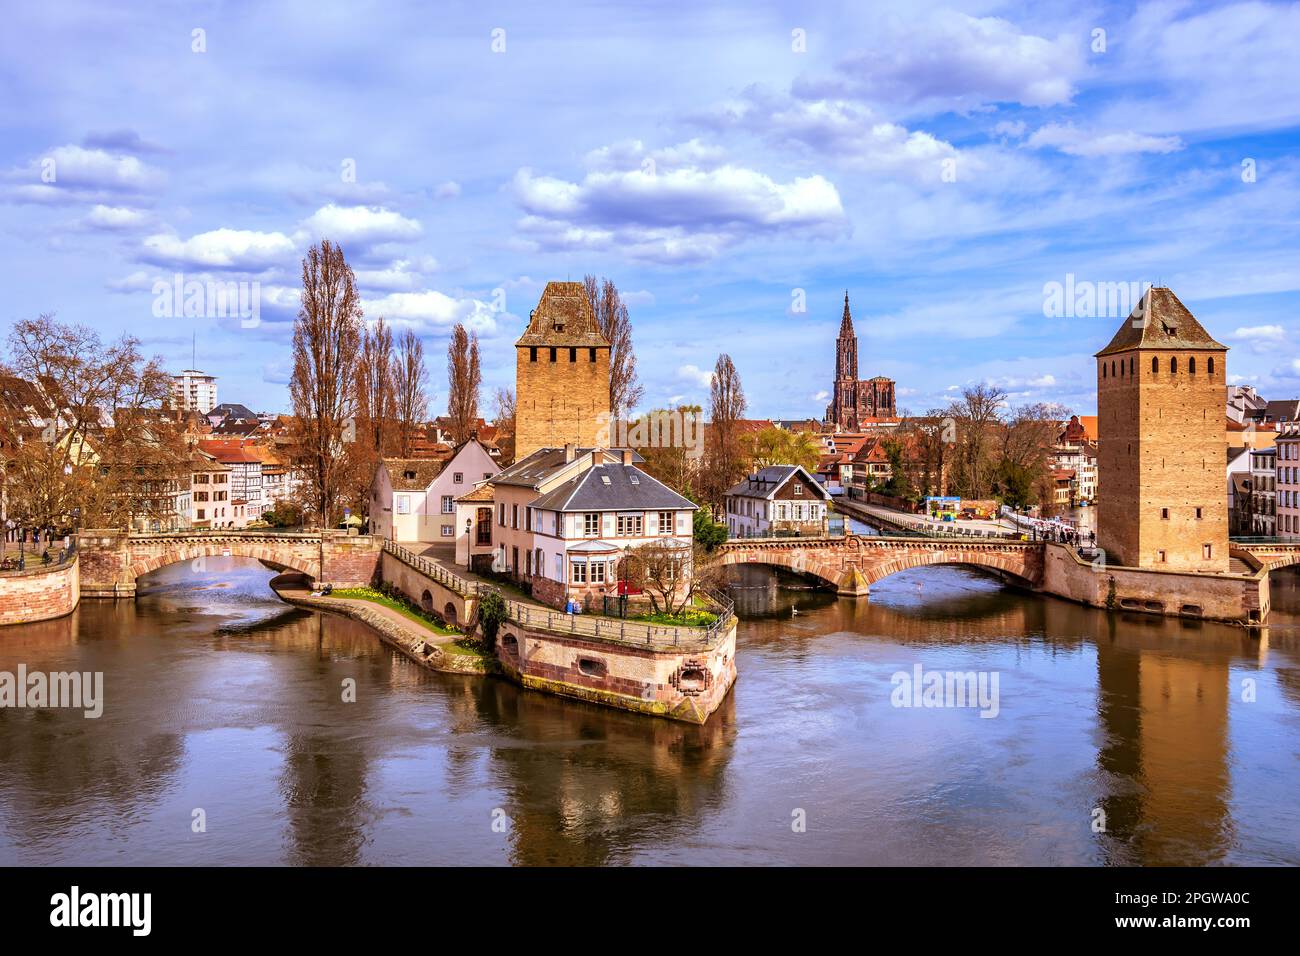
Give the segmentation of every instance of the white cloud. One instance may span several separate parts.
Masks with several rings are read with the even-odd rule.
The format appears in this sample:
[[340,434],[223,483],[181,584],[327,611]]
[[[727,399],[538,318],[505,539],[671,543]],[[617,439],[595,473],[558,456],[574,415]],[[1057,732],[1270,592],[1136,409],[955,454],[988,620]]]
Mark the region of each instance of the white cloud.
[[19,201],[58,202],[105,199],[111,196],[127,197],[147,192],[157,187],[162,181],[161,173],[135,156],[114,154],[102,149],[89,149],[76,145],[64,145],[32,158],[25,166],[12,169],[3,178],[17,185],[8,194]]
[[464,324],[468,330],[488,335],[496,331],[498,315],[487,302],[470,298],[454,298],[436,290],[422,290],[417,292],[394,292],[379,298],[362,300],[362,305],[368,319],[372,320],[382,316],[391,324],[399,328],[410,328],[421,333],[446,331],[458,322]]
[[679,367],[677,371],[677,379],[689,381],[708,389],[712,383],[713,370],[703,370],[693,364],[686,364]]
[[1262,325],[1261,326],[1243,327],[1237,328],[1233,334],[1234,338],[1245,340],[1280,342],[1286,339],[1286,330],[1280,325]]
[[113,231],[126,230],[137,227],[145,223],[147,219],[146,214],[140,211],[122,207],[114,207],[96,204],[88,215],[82,220],[83,224],[93,229]]
[[1168,153],[1182,150],[1184,143],[1176,136],[1152,136],[1131,131],[1093,132],[1077,129],[1072,125],[1048,124],[1035,131],[1024,144],[1032,148],[1052,147],[1070,155],[1085,157],[1109,156],[1136,153]]
[[808,235],[840,234],[845,226],[844,213],[836,187],[820,175],[800,177],[784,184],[754,170],[729,164],[708,170],[688,166],[648,172],[643,169],[588,173],[580,184],[534,173],[530,168],[519,169],[513,181],[513,194],[527,215],[519,221],[520,231],[537,247],[553,249],[618,249],[632,256],[668,261],[712,258],[723,248],[759,233],[793,232]]
[[359,286],[364,289],[401,291],[415,289],[426,275],[438,269],[438,261],[429,255],[412,259],[397,259],[385,268],[372,270],[355,270],[355,277]]
[[419,237],[423,229],[418,222],[386,208],[373,206],[341,206],[331,203],[321,208],[301,223],[301,232],[294,237],[304,242],[314,238],[331,240],[341,244],[359,244],[365,246],[387,241],[408,241]]
[[994,17],[977,18],[949,10],[936,13],[927,20],[887,21],[871,35],[872,48],[843,60],[832,78],[800,80],[793,91],[803,97],[845,96],[916,112],[967,112],[998,103],[1016,103],[1037,108],[1070,103],[1076,81],[1084,72],[1083,35],[1061,35],[1053,39],[1022,32],[1013,23]]
[[459,197],[462,191],[459,183],[452,181],[447,181],[438,185],[433,193],[436,199],[447,199]]
[[825,390],[821,390],[812,395],[812,400],[817,401],[826,401],[831,397],[829,392]]
[[172,266],[185,266],[237,270],[259,271],[271,266],[284,264],[286,259],[296,254],[296,246],[289,237],[281,233],[221,228],[183,239],[173,234],[155,234],[144,239],[141,257],[147,261]]

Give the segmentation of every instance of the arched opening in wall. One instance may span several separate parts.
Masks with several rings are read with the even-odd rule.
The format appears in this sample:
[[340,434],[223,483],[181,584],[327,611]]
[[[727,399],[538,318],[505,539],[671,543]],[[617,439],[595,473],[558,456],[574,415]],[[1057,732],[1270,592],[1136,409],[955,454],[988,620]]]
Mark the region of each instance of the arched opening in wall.
[[518,639],[514,634],[507,633],[502,635],[501,640],[501,646],[505,651],[516,654],[518,653]]
[[447,624],[454,625],[457,623],[457,614],[455,605],[449,602],[445,606],[443,612],[443,617]]
[[693,692],[697,693],[707,689],[707,672],[701,667],[686,667],[681,670],[678,682],[678,687],[681,692],[688,694]]
[[578,661],[578,668],[579,672],[586,676],[593,677],[605,677],[607,674],[607,664],[602,660],[590,658],[580,658]]
[[420,600],[421,608],[427,612],[433,613],[434,608],[433,599],[430,591],[426,589],[423,592]]

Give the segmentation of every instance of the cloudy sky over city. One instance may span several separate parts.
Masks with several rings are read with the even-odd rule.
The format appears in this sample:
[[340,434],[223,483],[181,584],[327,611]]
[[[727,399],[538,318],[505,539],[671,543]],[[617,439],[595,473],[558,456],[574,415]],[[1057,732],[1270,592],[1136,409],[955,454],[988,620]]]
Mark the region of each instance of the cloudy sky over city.
[[[481,336],[485,390],[513,383],[514,344],[547,279],[612,277],[628,299],[647,406],[706,400],[709,370],[721,351],[733,356],[756,417],[821,416],[827,400],[845,288],[861,339],[859,373],[896,378],[900,407],[921,413],[976,379],[1002,385],[1015,403],[1056,400],[1084,414],[1095,410],[1092,353],[1107,343],[1120,317],[1044,314],[1045,286],[1053,282],[1167,284],[1227,346],[1231,381],[1257,385],[1271,397],[1300,396],[1300,130],[1300,3],[1046,3],[701,5],[345,3],[29,4],[10,6],[0,44],[0,216],[6,323],[50,311],[113,336],[129,330],[178,371],[191,363],[220,377],[220,398],[283,411],[302,251],[321,236],[339,241],[356,271],[366,313],[423,335],[441,411],[447,334],[459,320]],[[261,320],[160,314],[157,281],[188,280],[257,283]]]

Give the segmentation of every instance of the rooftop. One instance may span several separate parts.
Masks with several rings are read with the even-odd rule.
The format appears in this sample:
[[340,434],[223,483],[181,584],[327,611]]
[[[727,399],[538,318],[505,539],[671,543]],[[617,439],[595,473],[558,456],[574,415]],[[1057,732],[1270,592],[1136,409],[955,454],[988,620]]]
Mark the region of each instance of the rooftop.
[[1170,289],[1163,287],[1151,287],[1144,294],[1107,346],[1095,355],[1099,356],[1136,349],[1187,349],[1227,351],[1227,347],[1215,341]]

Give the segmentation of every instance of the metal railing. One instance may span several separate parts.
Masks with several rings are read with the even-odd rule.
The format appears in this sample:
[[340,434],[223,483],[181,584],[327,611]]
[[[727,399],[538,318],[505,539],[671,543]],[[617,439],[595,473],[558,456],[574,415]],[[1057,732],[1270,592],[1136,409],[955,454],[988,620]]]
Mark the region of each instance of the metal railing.
[[734,604],[727,598],[705,589],[699,591],[712,606],[710,610],[718,618],[706,627],[660,625],[586,613],[573,614],[508,597],[490,584],[462,577],[444,566],[391,541],[385,541],[384,550],[426,576],[465,597],[480,599],[487,592],[497,593],[505,605],[508,619],[520,625],[558,633],[577,635],[653,649],[712,649],[728,631],[734,614]]

